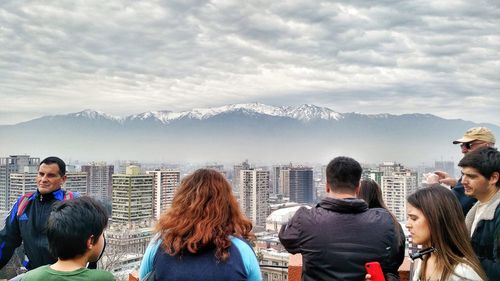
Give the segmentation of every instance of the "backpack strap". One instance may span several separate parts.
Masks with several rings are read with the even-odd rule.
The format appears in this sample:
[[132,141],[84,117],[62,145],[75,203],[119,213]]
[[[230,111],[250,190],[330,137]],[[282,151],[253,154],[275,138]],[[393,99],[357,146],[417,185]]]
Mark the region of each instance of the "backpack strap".
[[18,202],[18,207],[16,215],[19,217],[20,216],[23,214],[29,202],[29,200],[33,193],[32,192],[28,192],[21,196],[21,197]]
[[69,200],[73,200],[75,197],[74,193],[71,191],[67,191],[65,192],[64,201]]
[[[19,217],[23,214],[29,202],[30,197],[34,194],[32,192],[28,192],[21,196],[18,203],[18,207],[16,215]],[[63,198],[64,201],[68,200],[72,200],[75,198],[79,197],[79,194],[76,194],[71,191],[67,191],[66,190],[65,195]]]

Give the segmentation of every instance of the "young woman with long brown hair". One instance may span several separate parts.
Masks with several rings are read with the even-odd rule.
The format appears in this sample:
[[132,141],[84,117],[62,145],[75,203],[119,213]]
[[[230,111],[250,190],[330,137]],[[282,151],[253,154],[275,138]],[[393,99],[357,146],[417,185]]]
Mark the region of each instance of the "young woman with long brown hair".
[[[371,179],[363,179],[360,183],[360,187],[357,192],[357,198],[362,199],[367,203],[369,208],[382,208],[387,210],[390,212],[387,207],[383,200],[382,192],[380,187],[377,182]],[[405,244],[405,238],[403,229],[400,224],[392,213],[391,214],[394,226],[394,232],[395,234],[394,239],[398,239],[397,245],[399,245],[400,252],[404,254]],[[387,281],[400,280],[398,275],[393,273],[387,272],[384,274]],[[403,261],[403,254],[395,257],[397,261],[394,262],[400,265]]]
[[252,224],[241,212],[238,204],[231,191],[231,187],[224,177],[217,171],[208,169],[199,169],[192,174],[184,178],[173,199],[172,206],[162,214],[155,228],[158,235],[148,247],[142,261],[139,274],[141,281],[150,272],[154,272],[155,280],[261,280],[260,270],[255,254],[247,242],[255,238],[251,232]]
[[357,196],[359,199],[363,199],[368,205],[369,208],[382,208],[387,209],[387,208],[383,200],[381,189],[377,182],[371,179],[363,179],[360,183],[360,187],[358,191]]
[[436,184],[430,187],[419,189],[407,198],[407,227],[411,234],[413,242],[427,248],[433,247],[435,250],[426,256],[414,266],[412,281],[430,281],[487,280],[478,260],[473,251],[461,208],[459,202],[449,189]]

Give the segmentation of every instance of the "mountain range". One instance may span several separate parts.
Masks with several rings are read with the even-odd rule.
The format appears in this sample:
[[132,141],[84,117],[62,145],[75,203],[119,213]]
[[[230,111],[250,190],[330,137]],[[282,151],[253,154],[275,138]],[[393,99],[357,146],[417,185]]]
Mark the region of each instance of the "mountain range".
[[0,126],[0,156],[19,154],[28,154],[42,158],[49,155],[58,155],[67,159],[77,159],[82,161],[105,160],[125,160],[129,159],[152,162],[218,162],[223,163],[240,162],[247,158],[251,161],[270,164],[291,162],[300,163],[326,163],[335,156],[343,155],[353,157],[363,162],[376,163],[383,161],[396,161],[412,165],[431,163],[435,160],[459,160],[461,156],[459,148],[450,142],[460,137],[466,129],[476,126],[488,126],[496,135],[500,135],[500,127],[490,124],[480,124],[458,119],[451,120],[428,114],[405,114],[401,115],[383,114],[372,115],[356,113],[340,113],[325,107],[310,105],[279,107],[256,103],[207,108],[199,108],[183,112],[153,111],[122,117],[118,117],[89,109],[75,113],[59,115],[50,115],[17,124]]

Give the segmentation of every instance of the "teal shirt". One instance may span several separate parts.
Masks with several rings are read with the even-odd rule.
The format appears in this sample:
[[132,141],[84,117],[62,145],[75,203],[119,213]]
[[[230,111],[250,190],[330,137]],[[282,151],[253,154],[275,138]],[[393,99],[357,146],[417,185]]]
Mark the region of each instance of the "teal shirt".
[[77,270],[73,271],[66,272],[53,270],[49,265],[45,265],[47,266],[42,266],[26,273],[21,280],[24,281],[67,281],[90,281],[88,280],[97,281],[115,281],[114,276],[109,272],[101,270],[93,270],[85,268],[81,268]]

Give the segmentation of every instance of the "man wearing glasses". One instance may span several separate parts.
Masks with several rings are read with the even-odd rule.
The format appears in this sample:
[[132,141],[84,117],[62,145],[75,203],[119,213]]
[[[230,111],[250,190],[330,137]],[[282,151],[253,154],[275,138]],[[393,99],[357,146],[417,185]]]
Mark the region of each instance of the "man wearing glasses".
[[[453,144],[460,144],[461,151],[465,155],[470,152],[482,147],[493,147],[495,144],[495,137],[491,131],[485,127],[475,127],[466,131],[463,137],[454,141]],[[438,171],[434,172],[439,176],[439,182],[448,185],[452,188],[452,191],[460,202],[465,217],[469,211],[477,200],[474,198],[466,196],[464,192],[464,187],[462,183],[462,178],[457,180],[446,173],[442,171]]]

